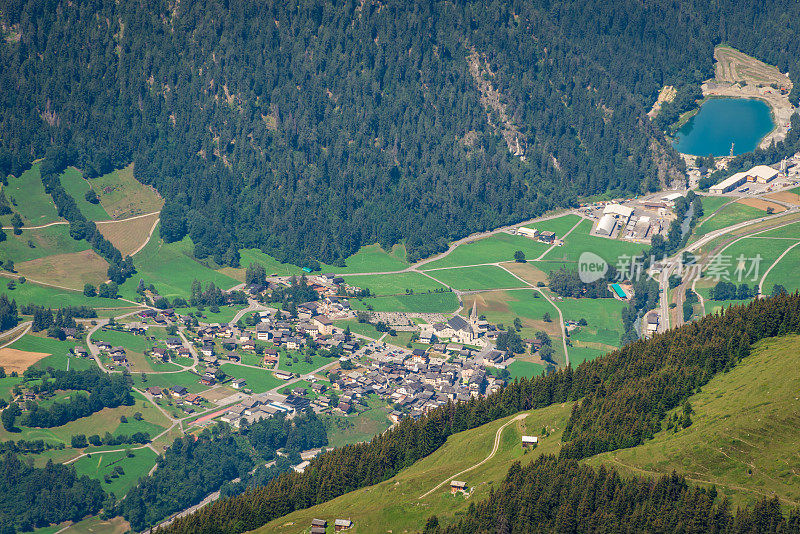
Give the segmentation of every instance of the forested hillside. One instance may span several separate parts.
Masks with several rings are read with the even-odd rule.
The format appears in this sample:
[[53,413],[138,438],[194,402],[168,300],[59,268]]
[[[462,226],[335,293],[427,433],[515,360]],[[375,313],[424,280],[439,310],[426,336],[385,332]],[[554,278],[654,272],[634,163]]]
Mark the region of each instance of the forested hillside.
[[236,264],[238,247],[253,246],[302,264],[341,260],[364,244],[378,241],[386,247],[404,238],[412,261],[442,248],[450,238],[530,217],[586,194],[647,190],[673,175],[681,162],[645,115],[662,84],[684,85],[712,76],[712,46],[723,41],[793,73],[798,72],[800,5],[789,0],[768,3],[612,0],[598,5],[573,0],[428,2],[386,0],[333,2],[110,2],[8,1],[0,9],[0,107],[0,174],[18,173],[52,146],[75,149],[75,164],[91,178],[134,161],[134,175],[169,199],[162,215],[162,236],[172,241],[189,231],[199,256]]

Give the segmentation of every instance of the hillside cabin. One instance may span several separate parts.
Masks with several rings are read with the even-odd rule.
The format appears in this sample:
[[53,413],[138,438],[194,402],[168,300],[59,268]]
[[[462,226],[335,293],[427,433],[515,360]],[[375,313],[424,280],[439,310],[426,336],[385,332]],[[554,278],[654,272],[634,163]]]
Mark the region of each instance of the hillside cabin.
[[334,528],[335,532],[338,532],[344,530],[350,529],[353,525],[352,521],[348,519],[336,519],[334,523]]
[[467,490],[467,484],[463,481],[452,480],[450,486],[451,494],[455,494],[460,492],[465,494]]
[[522,447],[525,449],[530,449],[535,448],[538,444],[538,436],[522,436]]

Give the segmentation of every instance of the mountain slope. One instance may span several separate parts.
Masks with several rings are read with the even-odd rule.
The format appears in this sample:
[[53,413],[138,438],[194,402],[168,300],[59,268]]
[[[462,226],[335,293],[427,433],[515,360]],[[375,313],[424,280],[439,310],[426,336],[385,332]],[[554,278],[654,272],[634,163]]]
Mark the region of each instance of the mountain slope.
[[[18,173],[52,146],[71,152],[69,160],[92,177],[134,163],[135,176],[169,198],[162,218],[172,240],[188,228],[200,258],[213,255],[219,263],[237,263],[237,248],[260,247],[280,258],[310,265],[312,257],[332,263],[377,240],[386,248],[404,240],[412,261],[442,249],[450,238],[528,218],[583,195],[652,189],[673,176],[682,163],[645,115],[663,84],[682,86],[712,76],[712,47],[722,40],[795,73],[800,50],[796,38],[800,9],[795,1],[781,0],[762,7],[751,2],[655,1],[615,0],[598,5],[573,0],[433,2],[389,0],[331,3],[308,0],[257,4],[235,1],[81,2],[7,2],[0,10],[0,108],[0,174]],[[470,57],[481,63],[470,72]]]

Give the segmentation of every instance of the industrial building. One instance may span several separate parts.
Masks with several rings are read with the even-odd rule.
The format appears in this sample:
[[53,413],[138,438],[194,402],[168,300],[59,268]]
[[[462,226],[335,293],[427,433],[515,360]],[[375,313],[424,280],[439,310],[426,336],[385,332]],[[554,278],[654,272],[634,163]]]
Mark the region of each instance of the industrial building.
[[723,194],[732,191],[741,185],[747,182],[747,173],[741,172],[733,175],[714,186],[710,187],[710,194]]
[[765,184],[770,182],[779,175],[779,171],[765,165],[758,165],[746,172],[747,181]]
[[517,229],[517,233],[524,236],[528,237],[532,239],[536,239],[539,233],[536,229],[532,228],[528,228],[523,226]]
[[729,192],[748,182],[752,182],[764,184],[768,183],[775,179],[778,175],[779,171],[765,165],[758,165],[745,172],[740,172],[733,175],[714,186],[710,188],[710,194],[721,194]]
[[613,215],[609,214],[604,214],[597,224],[596,233],[599,235],[608,236],[612,235],[616,227],[616,219]]
[[606,215],[612,215],[617,217],[622,221],[620,221],[623,226],[627,224],[628,221],[634,212],[633,208],[619,204],[609,204],[604,207],[603,214]]

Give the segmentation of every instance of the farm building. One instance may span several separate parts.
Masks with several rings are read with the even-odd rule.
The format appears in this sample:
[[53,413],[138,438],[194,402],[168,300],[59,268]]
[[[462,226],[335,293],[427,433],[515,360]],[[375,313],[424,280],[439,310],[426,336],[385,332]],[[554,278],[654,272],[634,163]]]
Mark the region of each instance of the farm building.
[[556,235],[554,232],[550,231],[545,231],[547,232],[541,232],[539,236],[539,240],[546,243],[552,243],[555,241]]
[[451,490],[451,494],[455,494],[459,492],[465,493],[467,489],[467,483],[463,481],[452,480],[450,486]]
[[536,436],[522,436],[522,447],[525,448],[533,448],[537,446],[538,444],[538,437]]
[[335,519],[334,526],[335,532],[338,532],[344,530],[350,529],[353,525],[352,521],[348,519]]
[[622,288],[619,283],[615,283],[610,286],[612,290],[619,299],[624,300],[628,298],[627,294],[625,292]]
[[537,229],[524,227],[519,227],[516,232],[520,235],[522,235],[533,239],[537,238],[537,237],[539,233]]

